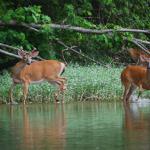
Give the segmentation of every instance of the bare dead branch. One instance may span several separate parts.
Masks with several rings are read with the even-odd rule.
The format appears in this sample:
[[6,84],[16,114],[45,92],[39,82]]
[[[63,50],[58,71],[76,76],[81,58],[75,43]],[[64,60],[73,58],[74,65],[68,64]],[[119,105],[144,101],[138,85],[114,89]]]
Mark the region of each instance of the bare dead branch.
[[[122,29],[104,29],[100,30],[96,29],[88,29],[81,27],[74,26],[68,25],[52,24],[48,24],[50,28],[57,29],[70,30],[82,33],[91,34],[103,34],[115,32],[125,32],[140,33],[150,34],[150,30],[134,29],[120,28]],[[1,21],[0,22],[0,26],[21,26],[37,32],[39,32],[39,29],[43,26],[40,24],[36,24],[30,23],[32,24],[23,23],[19,23],[15,21],[10,21],[9,23],[5,23]]]
[[[0,43],[0,46],[5,48],[9,48],[17,51],[20,49],[15,47],[2,43]],[[39,56],[35,57],[38,58],[40,60],[45,60],[41,57]]]
[[145,44],[150,45],[150,42],[148,41],[143,40],[134,38],[135,41],[140,42]]
[[[0,53],[13,57],[17,58],[22,59],[19,55],[14,54],[6,51],[2,49],[0,49]],[[34,62],[38,60],[32,59],[33,63]]]
[[99,34],[101,34],[113,32],[128,32],[141,33],[145,33],[150,34],[150,30],[133,29],[121,28],[123,29],[108,29],[104,30],[106,29],[102,30],[92,29],[87,29],[82,27],[78,27],[69,25],[64,25],[54,24],[50,24],[51,29],[52,28],[59,29],[72,30],[83,33]]
[[12,53],[8,52],[4,50],[0,49],[0,53],[10,56],[17,58],[20,58],[21,60],[21,57]]
[[68,46],[61,41],[60,40],[56,40],[57,42],[58,43],[66,48],[66,50],[70,50],[75,53],[91,61],[96,62],[94,63],[101,65],[99,64],[103,64],[93,59],[88,56],[87,56],[82,53],[77,51],[71,47]]
[[[56,29],[69,30],[70,30],[82,33],[89,34],[105,34],[115,32],[124,32],[141,33],[150,34],[150,30],[132,29],[123,28],[119,29],[106,29],[102,30],[92,29],[88,29],[81,27],[74,26],[68,25],[52,24],[48,24],[50,28]],[[8,23],[3,23],[5,22],[0,21],[0,26],[19,26],[24,27],[30,30],[37,32],[39,32],[39,29],[43,26],[40,24],[36,24],[30,23],[32,24],[23,23],[19,23],[13,20]],[[146,47],[146,46],[143,45],[146,44],[150,44],[150,42],[149,41],[145,41],[138,39],[134,39],[130,40],[127,40],[133,43],[139,47],[147,53],[150,54],[150,53]],[[62,45],[69,50],[70,50],[75,53],[98,64],[100,64],[100,63],[89,57],[80,52],[79,52],[73,48],[69,47],[62,42],[61,41],[57,41],[58,43]],[[1,46],[6,46],[4,47],[15,49],[10,46],[1,43]],[[44,59],[38,56],[37,58],[41,60],[45,60]],[[15,50],[18,50],[16,47]],[[143,42],[144,44],[142,44]]]
[[14,50],[18,50],[20,49],[15,47],[2,43],[0,43],[0,46],[7,48],[9,48]]
[[39,30],[33,27],[32,26],[25,23],[21,23],[21,25],[29,29],[30,30],[32,30],[36,32],[39,32]]

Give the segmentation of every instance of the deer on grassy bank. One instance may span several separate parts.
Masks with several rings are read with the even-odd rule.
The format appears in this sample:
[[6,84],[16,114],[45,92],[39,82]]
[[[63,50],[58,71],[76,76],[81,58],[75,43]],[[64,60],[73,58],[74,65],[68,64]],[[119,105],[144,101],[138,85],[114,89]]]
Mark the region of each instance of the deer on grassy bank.
[[129,48],[128,50],[129,54],[134,61],[135,61],[137,65],[145,65],[145,63],[143,63],[140,59],[141,54],[142,55],[147,58],[150,58],[150,55],[146,53],[141,50],[134,48]]
[[150,58],[145,57],[144,55],[140,55],[140,60],[144,65],[145,66],[134,65],[130,65],[128,66],[122,71],[121,76],[121,81],[124,87],[124,91],[123,100],[124,102],[128,102],[132,94],[135,90],[138,87],[140,91],[138,95],[138,99],[141,94],[142,90],[150,90]]
[[58,103],[58,95],[59,97],[60,93],[63,93],[66,88],[66,78],[64,77],[60,77],[60,76],[64,71],[66,66],[64,63],[54,60],[50,60],[36,61],[32,62],[32,58],[37,56],[39,53],[38,51],[34,50],[33,50],[30,52],[26,52],[22,50],[20,50],[19,49],[18,54],[21,58],[21,62],[20,60],[12,69],[12,74],[11,74],[13,81],[13,83],[9,91],[10,103],[13,103],[13,92],[12,94],[13,89],[16,84],[22,84],[23,86],[23,105],[24,103],[25,105],[28,92],[29,85],[33,83],[39,83],[44,81],[48,81],[50,83],[58,85],[59,89],[54,95],[56,103],[57,101]]

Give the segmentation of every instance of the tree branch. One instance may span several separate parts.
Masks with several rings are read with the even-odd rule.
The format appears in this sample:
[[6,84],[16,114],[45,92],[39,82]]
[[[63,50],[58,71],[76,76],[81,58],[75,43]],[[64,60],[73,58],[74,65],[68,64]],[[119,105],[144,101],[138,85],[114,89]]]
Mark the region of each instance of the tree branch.
[[0,48],[0,53],[10,56],[17,58],[20,58],[21,60],[21,57],[17,55],[11,53],[3,50],[1,49]]
[[39,30],[33,27],[32,26],[25,23],[21,23],[21,25],[29,29],[30,30],[32,30],[36,32],[39,32]]
[[[0,46],[7,48],[14,49],[12,50],[17,50],[18,52],[19,48],[14,47],[6,44],[0,43]],[[39,56],[35,57],[38,58],[40,60],[46,60],[44,59]],[[12,53],[11,52],[11,54],[12,54]],[[16,54],[16,56],[17,56],[17,55]]]
[[71,47],[68,46],[61,41],[60,40],[56,40],[57,42],[58,43],[66,48],[65,51],[70,50],[75,53],[83,57],[96,63],[96,64],[100,64],[98,65],[103,64],[93,59],[88,56],[87,56],[82,53],[77,51]]
[[0,43],[0,46],[7,48],[9,48],[14,50],[18,50],[20,49],[6,44]]
[[150,34],[150,30],[146,30],[134,29],[128,29],[124,28],[120,29],[106,29],[102,30],[92,29],[88,29],[80,27],[78,27],[67,25],[52,24],[50,24],[50,27],[53,28],[59,29],[72,30],[83,33],[91,34],[89,33],[94,34],[101,34],[115,32],[130,32],[141,33],[145,33]]
[[137,41],[138,42],[144,43],[145,44],[150,45],[150,42],[148,41],[144,41],[146,40],[142,41],[144,40],[134,38],[133,40]]
[[[89,34],[105,34],[115,32],[124,32],[141,33],[150,34],[150,30],[132,29],[128,29],[124,28],[120,29],[106,29],[102,30],[92,29],[87,29],[82,27],[78,27],[69,25],[51,24],[49,24],[49,27],[55,29],[70,30],[82,33]],[[40,24],[36,24],[30,23],[32,24],[23,23],[19,23],[13,20],[8,23],[3,23],[5,22],[0,21],[0,26],[19,26],[24,27],[35,32],[39,32],[39,29],[43,26]],[[148,50],[142,43],[146,44],[150,44],[150,42],[146,41],[143,41],[139,39],[134,39],[130,40],[127,40],[133,43],[139,47],[147,53],[150,54],[150,52]],[[98,62],[91,58],[81,53],[70,47],[66,45],[62,42],[58,40],[57,41],[58,43],[62,45],[66,48],[77,54],[81,55],[81,56],[86,58],[98,64],[100,64],[100,62]],[[0,42],[0,46],[13,49],[18,50],[18,49],[8,45],[1,43]],[[6,53],[9,55],[10,53],[7,52],[3,50],[2,49],[1,53]],[[39,60],[44,60],[44,59],[38,56],[37,58],[41,59]],[[11,54],[10,56],[14,56],[15,58],[15,54]]]
[[[53,24],[49,24],[49,27],[55,29],[71,30],[74,31],[82,33],[91,34],[102,34],[106,33],[119,32],[128,32],[139,33],[143,33],[150,34],[150,30],[133,29],[121,28],[123,29],[106,29],[102,30],[92,29],[88,29],[81,27],[74,26],[68,25]],[[9,23],[5,23],[1,21],[0,22],[0,26],[21,26],[37,32],[39,32],[38,28],[39,29],[43,26],[40,24],[36,24],[30,23],[32,24],[23,23],[19,23],[15,21],[10,21]]]
[[[17,58],[22,59],[19,55],[16,55],[12,53],[8,52],[4,50],[0,49],[0,53],[10,56]],[[38,60],[32,59],[33,63],[34,62]]]

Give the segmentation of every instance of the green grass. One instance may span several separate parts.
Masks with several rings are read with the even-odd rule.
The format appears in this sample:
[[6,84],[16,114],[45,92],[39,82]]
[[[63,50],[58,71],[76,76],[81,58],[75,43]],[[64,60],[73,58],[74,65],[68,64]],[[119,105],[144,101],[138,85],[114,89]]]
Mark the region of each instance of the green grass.
[[[84,67],[76,65],[70,65],[72,66],[68,66],[63,76],[67,77],[68,81],[68,86],[64,96],[65,100],[65,102],[76,101],[97,100],[103,100],[107,101],[114,100],[121,100],[121,98],[123,90],[120,79],[120,74],[123,68],[121,66],[120,68],[112,67],[106,68],[98,66],[90,66]],[[57,89],[56,87],[45,82],[46,83],[30,85],[28,99],[29,100],[33,102],[46,102],[53,101],[53,94]],[[12,81],[8,72],[4,72],[3,75],[0,75],[0,100],[4,102],[8,101],[8,92]],[[14,100],[19,102],[22,95],[22,90],[21,85],[17,85],[13,91],[14,95]]]

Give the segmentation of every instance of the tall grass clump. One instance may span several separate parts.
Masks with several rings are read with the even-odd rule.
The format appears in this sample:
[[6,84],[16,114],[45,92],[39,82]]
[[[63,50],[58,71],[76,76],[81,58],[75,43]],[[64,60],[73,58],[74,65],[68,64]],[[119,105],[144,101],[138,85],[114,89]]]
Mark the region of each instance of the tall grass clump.
[[86,66],[88,67],[83,66],[79,66],[75,65],[77,66],[70,66],[69,69],[66,70],[66,75],[68,78],[68,90],[66,94],[68,95],[68,100],[72,99],[73,98],[75,100],[110,100],[120,98],[122,90],[121,89],[120,76],[121,68],[116,68],[112,67],[108,68],[97,66]]
[[[87,66],[71,65],[69,66],[68,66],[63,76],[67,77],[68,81],[67,83],[68,85],[67,89],[64,95],[64,98],[65,102],[76,101],[97,100],[106,100],[104,101],[113,100],[121,100],[122,92],[123,94],[123,89],[121,84],[120,77],[121,72],[123,69],[123,67],[105,67],[93,65],[94,66]],[[54,101],[53,93],[58,89],[54,86],[49,84],[50,83],[44,82],[46,83],[36,84],[30,85],[28,97],[28,100],[34,102],[46,102]],[[11,85],[12,81],[10,75],[7,71],[4,71],[0,76],[0,101],[4,102],[4,103],[8,101],[9,96],[8,98],[9,89]],[[14,98],[15,101],[20,102],[21,96],[22,98],[22,85],[18,85],[14,88],[13,92]],[[144,96],[148,97],[149,96],[149,92],[144,92]]]

